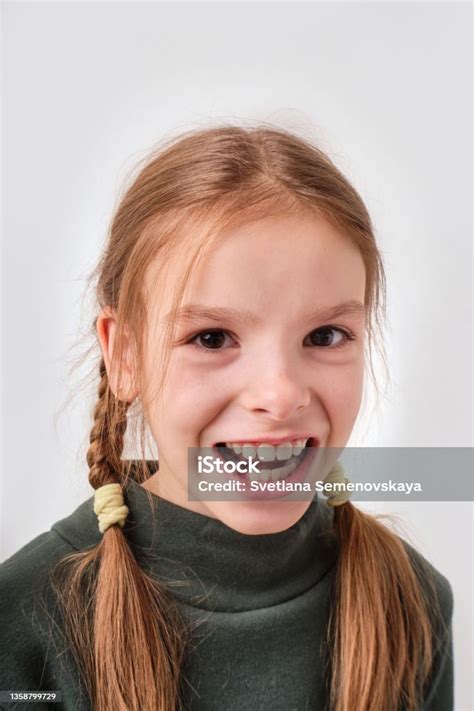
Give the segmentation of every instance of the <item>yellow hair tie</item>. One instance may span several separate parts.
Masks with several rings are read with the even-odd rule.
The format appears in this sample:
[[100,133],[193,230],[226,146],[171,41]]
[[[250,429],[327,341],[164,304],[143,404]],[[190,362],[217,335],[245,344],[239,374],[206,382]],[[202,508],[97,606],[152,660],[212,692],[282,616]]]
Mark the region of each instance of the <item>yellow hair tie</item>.
[[124,505],[122,486],[118,483],[110,483],[100,487],[95,491],[94,504],[94,511],[99,520],[99,529],[102,534],[112,525],[118,523],[122,528],[129,512],[128,507]]
[[[346,486],[350,481],[345,475],[344,469],[341,463],[337,461],[325,478],[323,483],[342,483]],[[329,493],[326,500],[326,504],[332,507],[341,505],[347,502],[350,498],[352,493],[345,488],[339,491],[336,490],[334,493]]]

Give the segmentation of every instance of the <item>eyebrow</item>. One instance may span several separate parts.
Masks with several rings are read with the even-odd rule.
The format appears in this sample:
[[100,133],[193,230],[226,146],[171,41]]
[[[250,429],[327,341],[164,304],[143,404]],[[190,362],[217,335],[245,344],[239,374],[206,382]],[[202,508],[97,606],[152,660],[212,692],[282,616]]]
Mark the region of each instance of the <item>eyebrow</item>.
[[[262,322],[265,318],[246,310],[237,310],[225,307],[213,307],[197,304],[189,304],[182,307],[175,316],[171,311],[164,317],[167,323],[174,320],[185,321],[191,322],[200,319],[207,319],[218,322],[227,321],[233,321],[245,325],[257,325]],[[347,315],[361,319],[365,316],[366,310],[365,305],[355,299],[332,307],[317,310],[312,310],[304,320],[315,321],[329,321],[336,318]]]

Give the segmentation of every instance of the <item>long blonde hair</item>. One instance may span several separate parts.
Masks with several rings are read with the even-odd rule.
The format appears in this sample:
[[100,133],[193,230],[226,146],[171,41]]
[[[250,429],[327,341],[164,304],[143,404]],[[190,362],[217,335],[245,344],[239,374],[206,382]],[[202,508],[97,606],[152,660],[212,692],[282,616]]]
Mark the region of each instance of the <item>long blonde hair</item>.
[[[183,268],[175,288],[174,306],[179,307],[189,273],[226,226],[274,213],[310,210],[334,224],[361,254],[366,269],[366,328],[370,375],[375,382],[372,358],[374,347],[383,352],[375,337],[385,317],[385,275],[371,220],[361,197],[325,153],[308,140],[267,123],[254,126],[225,125],[192,130],[164,142],[138,169],[115,210],[104,251],[92,276],[96,290],[98,308],[111,307],[117,316],[117,334],[113,357],[120,378],[126,343],[132,345],[141,394],[147,392],[142,375],[148,315],[143,287],[146,270],[154,259],[164,275],[167,265],[179,255]],[[340,546],[327,637],[330,661],[326,682],[332,711],[416,711],[435,651],[429,604],[423,580],[402,540],[374,516],[364,513],[349,502],[334,509],[334,527]],[[64,611],[65,628],[95,711],[174,711],[181,708],[180,669],[186,647],[186,632],[176,604],[166,588],[139,565],[120,526],[109,527],[96,547],[66,556],[55,571],[54,588]],[[89,480],[94,489],[112,481],[125,484],[130,476],[143,483],[150,475],[144,448],[148,400],[140,397],[138,414],[142,457],[134,474],[121,457],[131,404],[114,398],[103,358],[98,356],[99,383],[88,452]],[[159,388],[164,381],[173,327],[172,323],[164,335]]]

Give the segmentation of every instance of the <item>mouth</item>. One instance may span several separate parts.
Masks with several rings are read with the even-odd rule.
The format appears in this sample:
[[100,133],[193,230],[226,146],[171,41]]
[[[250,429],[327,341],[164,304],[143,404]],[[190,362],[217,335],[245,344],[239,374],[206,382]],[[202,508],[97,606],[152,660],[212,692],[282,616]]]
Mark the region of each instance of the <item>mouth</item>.
[[264,481],[285,479],[295,472],[314,449],[319,446],[319,441],[315,436],[310,438],[283,442],[277,445],[265,443],[232,443],[218,442],[213,446],[224,461],[241,462],[248,462],[250,457],[258,461],[259,474],[248,475],[244,474],[238,474],[242,478],[249,477]]

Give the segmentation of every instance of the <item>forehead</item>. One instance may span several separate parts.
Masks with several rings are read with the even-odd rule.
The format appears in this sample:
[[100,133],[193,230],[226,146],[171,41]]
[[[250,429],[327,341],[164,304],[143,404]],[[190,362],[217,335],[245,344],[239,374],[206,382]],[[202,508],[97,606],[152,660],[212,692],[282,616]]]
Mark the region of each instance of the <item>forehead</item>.
[[[323,218],[302,211],[302,214],[266,217],[221,231],[218,239],[193,272],[186,286],[184,303],[199,303],[211,306],[227,306],[248,311],[251,306],[258,312],[273,313],[290,316],[300,309],[306,310],[309,305],[322,308],[333,306],[343,301],[358,300],[364,303],[365,291],[365,269],[361,255],[348,239]],[[172,305],[173,295],[172,285],[180,272],[180,262],[177,256],[160,279],[161,285],[155,289],[149,287],[151,300],[159,299],[159,312],[164,315]]]

